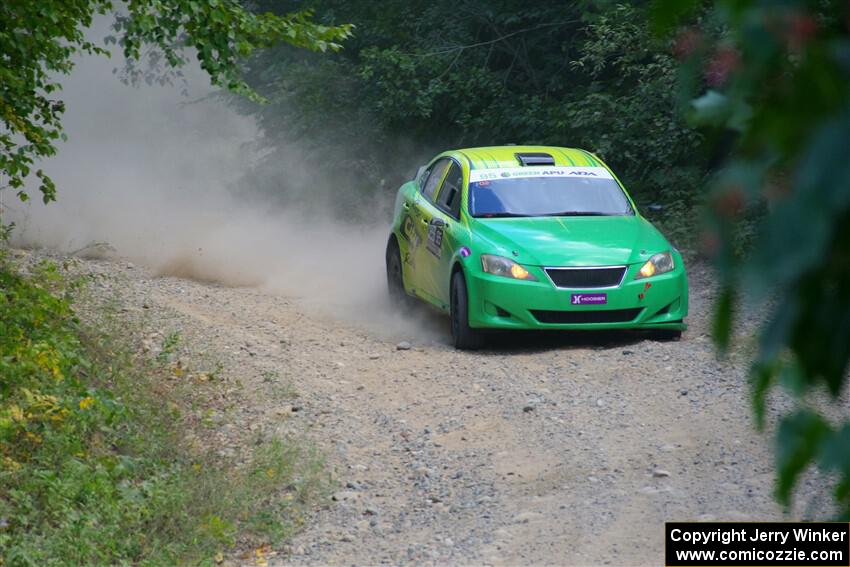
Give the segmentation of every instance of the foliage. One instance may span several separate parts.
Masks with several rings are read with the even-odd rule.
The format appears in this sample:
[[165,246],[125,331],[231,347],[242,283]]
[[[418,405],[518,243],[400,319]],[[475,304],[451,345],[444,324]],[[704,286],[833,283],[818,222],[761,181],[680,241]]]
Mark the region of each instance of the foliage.
[[[258,117],[270,153],[257,181],[286,201],[298,193],[297,181],[279,174],[305,167],[329,178],[331,184],[352,187],[355,195],[388,195],[434,153],[453,147],[515,143],[537,143],[584,147],[599,153],[618,173],[638,200],[645,203],[660,199],[690,218],[704,166],[699,137],[676,112],[675,75],[677,64],[665,43],[657,41],[646,26],[645,8],[603,1],[526,3],[515,0],[352,3],[344,0],[313,0],[313,9],[329,26],[332,21],[354,22],[357,31],[340,54],[319,58],[281,46],[255,55],[245,78],[272,103],[252,110]],[[285,13],[295,2],[260,2],[259,7]],[[340,209],[349,215],[353,204],[345,199]],[[307,149],[292,160],[293,146]],[[315,179],[304,190],[315,194]]]
[[[56,154],[55,142],[63,137],[61,122],[64,105],[57,97],[61,87],[57,77],[72,72],[75,55],[82,53],[108,55],[106,50],[87,39],[85,32],[95,15],[111,13],[114,4],[109,0],[23,0],[0,3],[0,117],[4,128],[0,132],[0,176],[6,177],[4,185],[16,190],[23,201],[28,197],[22,186],[38,160]],[[236,0],[134,0],[123,5],[115,26],[123,53],[130,61],[139,60],[143,46],[150,45],[161,50],[161,60],[171,69],[185,64],[184,48],[193,48],[201,66],[210,76],[212,83],[250,97],[257,98],[241,77],[238,63],[255,51],[282,42],[298,47],[321,51],[339,49],[339,41],[350,35],[350,26],[324,26],[314,23],[308,11],[298,11],[283,17],[246,11]],[[45,203],[55,198],[55,186],[50,178],[39,168],[35,173]]]
[[236,538],[257,548],[288,536],[303,523],[304,504],[322,491],[321,460],[298,445],[279,442],[260,444],[252,461],[239,469],[207,452],[190,449],[180,440],[189,424],[180,415],[185,401],[174,392],[162,391],[162,383],[178,369],[166,360],[140,359],[117,336],[127,336],[127,320],[108,314],[97,331],[77,320],[71,302],[83,282],[67,278],[55,264],[41,264],[26,278],[4,258],[0,261],[0,506],[0,564],[13,566],[60,564],[168,564],[209,559],[234,545]]
[[[717,263],[725,290],[715,317],[719,345],[726,348],[734,320],[734,298],[740,291],[757,300],[767,301],[768,319],[760,334],[760,349],[752,369],[754,411],[760,425],[764,422],[767,393],[779,382],[797,401],[797,409],[781,418],[777,434],[778,483],[776,496],[787,505],[799,474],[815,463],[838,479],[834,498],[845,516],[850,516],[850,421],[835,424],[808,404],[812,392],[823,389],[836,401],[846,389],[850,351],[850,145],[850,4],[842,0],[793,0],[781,3],[763,3],[750,0],[716,0],[709,15],[726,30],[714,41],[696,28],[683,29],[676,43],[684,57],[682,81],[698,90],[692,117],[714,137],[721,133],[736,132],[730,159],[712,181],[708,207],[709,225],[703,241]],[[743,219],[755,208],[767,209],[757,226],[751,251],[742,255],[735,245]],[[657,4],[657,22],[662,31],[677,20],[669,18],[682,4],[665,0]]]

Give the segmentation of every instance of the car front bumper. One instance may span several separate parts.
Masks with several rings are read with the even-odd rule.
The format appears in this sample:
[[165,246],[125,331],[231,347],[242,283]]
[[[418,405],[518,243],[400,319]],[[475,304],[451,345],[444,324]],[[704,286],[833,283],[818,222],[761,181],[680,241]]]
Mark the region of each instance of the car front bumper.
[[[540,267],[526,266],[529,270],[539,281],[521,281],[479,272],[466,274],[469,296],[469,322],[471,327],[501,329],[651,329],[685,330],[684,320],[688,311],[688,287],[684,267],[680,264],[671,272],[643,279],[634,279],[640,265],[630,265],[619,287],[599,289],[569,289],[556,287]],[[572,294],[593,294],[606,293],[606,303],[599,305],[572,305]]]

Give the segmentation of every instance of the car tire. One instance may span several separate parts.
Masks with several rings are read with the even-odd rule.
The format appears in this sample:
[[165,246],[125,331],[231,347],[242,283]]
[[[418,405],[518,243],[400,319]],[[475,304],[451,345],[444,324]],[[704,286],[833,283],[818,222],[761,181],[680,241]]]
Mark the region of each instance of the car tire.
[[482,332],[469,326],[468,295],[465,279],[462,272],[458,271],[453,274],[451,281],[451,306],[450,310],[452,335],[455,348],[462,350],[475,350],[481,348],[485,342]]
[[402,263],[398,243],[394,238],[391,238],[387,246],[385,256],[388,294],[392,302],[398,306],[407,307],[410,305],[410,299],[406,292],[404,287]]

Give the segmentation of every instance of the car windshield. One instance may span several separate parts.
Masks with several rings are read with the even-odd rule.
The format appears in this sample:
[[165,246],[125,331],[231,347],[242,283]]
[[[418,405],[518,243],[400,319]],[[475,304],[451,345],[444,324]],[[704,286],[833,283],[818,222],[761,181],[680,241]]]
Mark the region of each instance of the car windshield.
[[469,189],[469,211],[472,216],[490,218],[503,217],[578,216],[618,216],[634,214],[629,201],[619,185],[605,168],[576,168],[550,168],[532,171],[527,169],[479,170],[471,172]]

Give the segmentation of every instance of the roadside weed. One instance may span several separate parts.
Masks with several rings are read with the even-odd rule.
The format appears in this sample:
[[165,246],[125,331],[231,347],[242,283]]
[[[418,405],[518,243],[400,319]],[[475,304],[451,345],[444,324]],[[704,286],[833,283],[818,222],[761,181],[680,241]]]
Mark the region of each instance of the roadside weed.
[[[145,332],[144,324],[133,323],[107,291],[86,289],[92,277],[71,277],[66,266],[44,263],[17,267],[0,252],[0,475],[0,566],[19,566],[61,564],[141,564],[209,563],[235,547],[257,548],[289,537],[303,522],[305,507],[323,495],[327,482],[320,457],[299,443],[279,439],[263,442],[241,460],[220,457],[210,445],[186,441],[209,437],[192,406],[204,408],[220,380],[182,380],[172,359],[183,339],[177,330],[166,335],[159,355],[145,356],[138,347]],[[223,368],[219,365],[206,374],[218,378]]]

